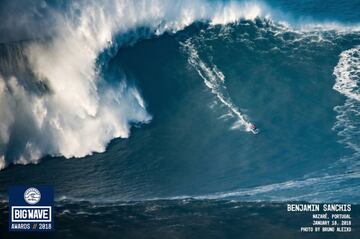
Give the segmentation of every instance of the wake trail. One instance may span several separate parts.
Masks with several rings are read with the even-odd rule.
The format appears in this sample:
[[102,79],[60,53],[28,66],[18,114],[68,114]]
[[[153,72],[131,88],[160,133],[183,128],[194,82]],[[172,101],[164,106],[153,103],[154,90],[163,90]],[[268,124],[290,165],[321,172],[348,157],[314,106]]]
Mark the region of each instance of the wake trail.
[[236,122],[232,125],[231,129],[238,129],[243,128],[246,132],[251,132],[252,124],[245,114],[243,114],[233,102],[230,96],[227,91],[225,84],[225,78],[224,74],[220,71],[216,65],[211,66],[207,65],[204,61],[202,61],[194,45],[189,38],[183,43],[181,43],[186,53],[189,55],[188,62],[198,73],[200,77],[204,80],[205,85],[222,105],[226,107],[229,112],[230,116],[236,119]]

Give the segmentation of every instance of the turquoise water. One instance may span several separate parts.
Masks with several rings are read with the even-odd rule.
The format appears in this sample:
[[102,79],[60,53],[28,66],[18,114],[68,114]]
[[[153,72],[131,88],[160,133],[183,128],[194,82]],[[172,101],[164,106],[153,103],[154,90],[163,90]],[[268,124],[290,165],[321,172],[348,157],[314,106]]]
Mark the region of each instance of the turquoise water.
[[[19,123],[8,143],[0,145],[7,158],[6,168],[0,171],[0,195],[5,199],[7,187],[16,184],[48,184],[54,186],[61,211],[73,207],[91,211],[92,204],[80,205],[79,200],[100,204],[127,201],[141,201],[142,208],[150,198],[160,205],[176,204],[189,197],[197,199],[189,202],[195,209],[203,199],[216,213],[216,200],[233,200],[239,203],[243,202],[264,201],[275,214],[272,202],[301,201],[359,203],[360,107],[359,80],[360,34],[358,26],[360,4],[356,1],[300,1],[274,1],[265,3],[262,11],[266,13],[252,19],[241,18],[234,22],[214,26],[206,21],[196,21],[177,31],[154,35],[151,29],[141,27],[124,34],[118,33],[112,45],[101,52],[96,61],[98,72],[102,79],[98,84],[97,92],[110,96],[107,87],[114,87],[126,78],[127,85],[120,94],[135,87],[144,102],[146,114],[140,109],[124,120],[132,126],[130,134],[125,137],[112,139],[104,151],[91,148],[88,156],[77,158],[78,152],[66,154],[59,142],[64,140],[50,128],[37,134],[50,136],[47,144],[29,137],[29,142],[40,142],[43,158],[35,164],[19,165],[18,157],[26,148],[28,130]],[[20,59],[7,59],[24,48],[23,43],[15,43],[16,48],[5,42],[1,46],[3,54],[1,72],[3,76],[14,74],[19,78],[28,71],[13,73],[5,63]],[[105,121],[105,126],[80,137],[86,144],[108,130],[109,121]],[[121,107],[131,110],[119,111],[122,115],[142,104],[131,99],[108,110],[116,112]],[[88,123],[75,116],[72,127],[85,128]],[[259,134],[249,133],[249,124],[256,124]],[[82,132],[65,140],[73,143]],[[26,79],[23,84],[33,91],[30,80]],[[60,214],[61,228],[68,223]],[[175,215],[186,208],[170,209]],[[129,93],[125,93],[116,100],[127,99]],[[238,232],[222,236],[235,237],[242,232]],[[182,218],[168,223],[177,224]],[[198,230],[209,230],[205,225]],[[219,209],[224,202],[219,201]],[[136,222],[123,220],[130,224]]]

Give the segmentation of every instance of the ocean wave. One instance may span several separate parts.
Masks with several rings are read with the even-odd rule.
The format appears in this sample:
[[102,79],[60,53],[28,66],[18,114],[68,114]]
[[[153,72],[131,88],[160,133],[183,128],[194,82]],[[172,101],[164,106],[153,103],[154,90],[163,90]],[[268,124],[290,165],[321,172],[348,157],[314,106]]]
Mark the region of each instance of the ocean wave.
[[101,76],[97,61],[98,56],[107,49],[113,47],[115,37],[140,27],[147,27],[155,34],[159,35],[167,31],[175,32],[198,20],[206,20],[214,24],[224,24],[241,18],[252,19],[259,16],[261,9],[258,4],[248,3],[214,3],[203,1],[168,1],[156,0],[152,1],[83,1],[71,3],[63,13],[52,9],[56,24],[50,38],[29,42],[21,53],[31,74],[48,89],[37,95],[25,86],[26,79],[16,77],[16,69],[9,70],[6,64],[1,67],[10,74],[0,73],[0,97],[1,101],[0,122],[0,170],[10,163],[26,164],[36,162],[45,155],[59,155],[67,157],[82,157],[93,152],[103,152],[108,142],[115,137],[128,137],[131,122],[147,122],[152,118],[146,111],[144,101],[136,87],[128,85],[125,76],[117,87],[107,86]]
[[[29,86],[27,76],[17,74],[16,69],[10,69],[5,62],[1,69],[7,72],[0,72],[0,170],[10,163],[26,164],[36,162],[45,155],[59,155],[67,157],[82,157],[93,152],[103,152],[108,142],[113,138],[129,136],[131,123],[146,123],[152,120],[145,103],[136,87],[129,84],[124,75],[116,87],[110,86],[102,79],[101,70],[97,61],[100,54],[112,47],[120,47],[122,43],[117,37],[141,27],[148,28],[152,34],[160,35],[166,32],[177,32],[197,21],[205,21],[212,25],[227,24],[243,19],[251,20],[262,18],[278,20],[273,16],[269,7],[259,2],[236,2],[192,1],[188,0],[178,1],[155,0],[151,1],[121,1],[110,0],[106,1],[83,1],[73,2],[63,10],[50,9],[55,24],[49,37],[28,42],[21,51],[21,56],[25,58],[29,74],[35,77],[35,83],[45,88],[36,93]],[[243,126],[248,127],[250,123],[240,111],[226,98],[217,96],[236,115]],[[303,25],[306,30],[330,29],[335,30],[344,28],[338,24],[308,24]],[[212,70],[212,74],[219,79],[220,72]],[[350,26],[346,29],[357,30],[356,26]]]

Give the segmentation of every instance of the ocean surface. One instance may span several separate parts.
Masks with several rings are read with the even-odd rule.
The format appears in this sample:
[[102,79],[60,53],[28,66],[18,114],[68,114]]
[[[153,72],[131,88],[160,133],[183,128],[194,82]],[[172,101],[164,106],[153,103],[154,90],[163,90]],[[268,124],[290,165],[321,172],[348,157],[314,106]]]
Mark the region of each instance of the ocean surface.
[[[56,231],[43,237],[65,238],[261,238],[359,238],[360,162],[360,1],[311,0],[291,1],[280,0],[256,1],[120,1],[39,1],[21,4],[16,1],[5,1],[0,4],[0,15],[4,20],[0,25],[0,169],[0,230],[7,231],[7,223],[2,218],[7,218],[7,190],[10,185],[39,184],[51,185],[55,188],[56,208]],[[324,203],[337,202],[353,204],[353,232],[349,234],[300,234],[298,229],[307,219],[286,214],[286,203],[295,201]],[[249,130],[254,123],[260,132],[255,134]],[[5,234],[17,239],[21,234]]]

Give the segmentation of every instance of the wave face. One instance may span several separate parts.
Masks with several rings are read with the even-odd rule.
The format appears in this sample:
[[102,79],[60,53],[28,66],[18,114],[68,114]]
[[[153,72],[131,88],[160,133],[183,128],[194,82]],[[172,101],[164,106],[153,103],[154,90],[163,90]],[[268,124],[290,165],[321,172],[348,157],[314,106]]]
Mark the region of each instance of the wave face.
[[[34,167],[10,167],[0,173],[0,183],[5,186],[20,183],[22,178],[12,175],[26,175],[28,183],[46,182],[56,187],[59,198],[96,201],[118,201],[160,199],[238,199],[244,201],[285,201],[290,200],[359,202],[359,160],[360,127],[359,123],[359,54],[360,34],[358,24],[317,21],[293,17],[273,10],[263,3],[224,1],[88,1],[55,5],[40,5],[41,11],[50,12],[52,28],[45,32],[40,31],[38,39],[2,43],[0,49],[0,165],[36,163],[45,155],[83,158],[69,161],[61,157],[47,161]],[[254,135],[248,132],[255,122],[261,133]],[[139,129],[133,129],[129,138],[131,125],[145,124]],[[127,140],[114,140],[107,146],[112,139],[121,137]]]

